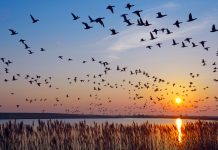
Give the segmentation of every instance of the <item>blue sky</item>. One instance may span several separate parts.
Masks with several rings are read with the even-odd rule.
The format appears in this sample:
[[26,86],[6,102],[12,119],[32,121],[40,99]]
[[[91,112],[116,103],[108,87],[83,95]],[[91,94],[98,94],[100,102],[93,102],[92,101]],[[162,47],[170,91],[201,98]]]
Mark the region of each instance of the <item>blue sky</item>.
[[[171,1],[166,0],[164,1],[141,0],[131,1],[107,1],[95,0],[91,1],[85,0],[72,1],[68,0],[64,1],[57,0],[43,1],[8,0],[6,1],[0,1],[0,20],[1,24],[0,33],[0,46],[1,52],[0,56],[12,60],[13,62],[9,69],[10,75],[4,73],[5,64],[0,64],[1,72],[0,79],[2,83],[0,94],[2,95],[1,101],[4,106],[2,111],[41,111],[41,104],[39,103],[30,106],[23,101],[27,97],[48,97],[50,104],[53,104],[56,97],[60,97],[64,98],[65,93],[69,93],[71,90],[75,91],[74,98],[79,97],[83,92],[89,95],[93,85],[80,85],[72,87],[68,87],[66,79],[68,77],[74,78],[76,76],[83,78],[88,74],[101,73],[102,69],[99,65],[90,63],[82,64],[83,60],[90,61],[92,56],[98,60],[110,62],[111,68],[115,69],[117,65],[123,66],[127,66],[129,70],[134,69],[141,68],[154,75],[172,82],[185,85],[191,81],[189,74],[191,72],[202,74],[199,79],[193,80],[201,90],[208,85],[210,90],[191,95],[185,98],[191,101],[198,100],[208,95],[212,100],[207,103],[198,104],[201,106],[215,106],[216,104],[212,98],[216,95],[217,84],[211,80],[218,77],[217,73],[213,73],[213,68],[212,63],[217,62],[216,49],[217,32],[209,33],[213,24],[218,25],[217,14],[218,16],[218,1],[214,1],[207,2],[203,0],[181,1],[177,0]],[[5,78],[10,78],[17,73],[34,75],[39,74],[46,77],[51,76],[55,78],[55,86],[61,87],[59,91],[42,88],[42,89],[31,87],[22,79],[15,83],[7,84],[3,82]],[[127,27],[120,16],[122,13],[127,13],[132,22],[136,23],[137,17],[130,12],[139,9],[143,10],[141,19],[150,21],[153,25],[149,27],[139,27],[135,25]],[[182,49],[181,45],[176,47],[171,47],[172,39],[176,39],[180,44],[186,37],[191,37],[193,42],[197,43],[202,40],[207,40],[207,46],[211,47],[208,52],[199,47]],[[104,106],[110,110],[113,105],[123,109],[121,103],[129,98],[125,96],[120,96],[119,91],[111,90],[106,90],[100,95],[101,99],[106,99],[109,97],[114,97],[113,103],[108,105],[106,101]],[[120,83],[123,79],[137,81],[145,82],[144,78],[137,77],[133,78],[129,76],[129,73],[120,74],[113,70],[112,73],[105,77],[112,83]],[[174,33],[170,35],[161,34],[157,40],[149,41],[149,32],[155,28],[168,28]],[[85,31],[82,22],[89,22],[88,15],[94,18],[101,17],[105,17],[105,29],[98,24],[90,24],[93,28]],[[75,104],[81,107],[81,112],[87,113],[88,96],[84,96],[84,100]],[[18,42],[21,38],[25,39],[28,44],[35,53],[30,56],[21,43]],[[47,111],[63,112],[69,104],[68,102],[63,102],[66,106],[62,108],[53,109],[52,105],[45,108]],[[161,49],[154,47],[150,50],[146,49],[146,45],[154,45],[159,42],[164,43]],[[186,22],[189,13],[198,18],[196,21],[188,23]],[[21,110],[14,109],[14,99],[23,106]],[[31,23],[30,14],[39,19],[39,23],[33,24]],[[179,29],[172,25],[177,19],[183,22]],[[167,15],[168,16],[157,20],[157,11]],[[120,33],[111,37],[110,28],[114,28]],[[81,17],[79,20],[74,21],[70,13],[72,12]],[[9,28],[16,30],[19,34],[14,36],[10,36]],[[135,5],[130,11],[125,8],[126,3],[131,3]],[[106,7],[110,4],[115,6],[113,15]],[[201,59],[206,59],[208,64],[205,68],[201,66]],[[127,106],[135,106],[132,101],[128,101]],[[156,94],[144,92],[145,97]],[[58,58],[61,54],[65,58],[62,62]],[[147,42],[139,42],[142,37],[146,38]],[[15,96],[11,98],[10,91],[15,91]],[[45,48],[47,52],[40,52],[40,48]],[[73,62],[66,62],[67,58],[72,58]],[[31,90],[28,94],[21,91],[23,90]],[[138,102],[138,107],[142,106],[142,102]],[[213,115],[214,111],[207,114]],[[185,109],[186,103],[181,109]],[[146,113],[150,112],[145,110]]]

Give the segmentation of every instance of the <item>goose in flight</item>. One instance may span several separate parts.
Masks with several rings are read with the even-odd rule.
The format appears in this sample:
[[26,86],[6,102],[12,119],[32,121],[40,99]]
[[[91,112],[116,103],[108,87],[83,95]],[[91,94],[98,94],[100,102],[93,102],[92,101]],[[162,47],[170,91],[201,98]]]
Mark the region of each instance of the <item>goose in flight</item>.
[[33,54],[34,52],[30,50],[28,50],[29,54]]
[[151,31],[150,33],[151,39],[149,40],[153,40],[157,38],[158,37],[154,37]]
[[156,13],[158,16],[155,18],[162,18],[168,15],[164,14],[164,15],[160,12]]
[[30,13],[31,20],[32,18],[32,23],[35,23],[39,21],[39,19],[35,19]]
[[76,15],[73,13],[71,13],[71,14],[73,18],[73,20],[76,20],[80,18],[80,17]]
[[173,40],[173,44],[172,45],[174,46],[180,44],[176,42],[174,38]]
[[196,20],[198,18],[193,18],[191,12],[189,15],[189,19],[186,21],[189,22]]
[[110,29],[111,33],[111,35],[115,35],[119,33],[120,32],[118,32],[114,29]]
[[15,35],[19,33],[15,31],[16,30],[10,29],[9,30],[11,33],[11,35]]
[[212,26],[212,28],[210,32],[214,32],[218,31],[218,28],[217,30],[214,23]]
[[81,23],[86,26],[85,27],[84,29],[89,29],[94,27],[88,25],[87,23],[83,22]]
[[178,28],[180,28],[180,24],[183,23],[177,20],[173,25],[174,25]]
[[113,7],[114,7],[116,6],[108,5],[106,9],[110,10],[113,14],[114,12]]
[[132,7],[135,5],[128,3],[125,8],[129,9],[130,11],[131,7]]
[[141,17],[140,13],[144,10],[137,10],[131,13],[138,15],[136,16]]
[[208,41],[202,41],[198,42],[203,46],[201,47],[205,47],[205,43]]

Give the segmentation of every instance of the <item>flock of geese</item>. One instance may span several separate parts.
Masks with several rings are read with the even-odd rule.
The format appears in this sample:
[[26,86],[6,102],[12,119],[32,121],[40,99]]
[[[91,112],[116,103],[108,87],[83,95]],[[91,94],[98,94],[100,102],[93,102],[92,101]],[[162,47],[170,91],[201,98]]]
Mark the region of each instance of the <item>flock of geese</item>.
[[[181,96],[186,102],[183,107],[193,109],[197,112],[207,111],[212,108],[209,105],[202,108],[198,105],[201,102],[209,99],[218,101],[218,96],[211,97],[207,96],[204,98],[196,100],[189,100],[189,95],[198,91],[210,89],[208,86],[202,87],[197,86],[195,78],[201,78],[201,75],[197,73],[190,73],[190,82],[183,85],[173,82],[151,74],[142,68],[132,69],[127,66],[116,65],[116,67],[112,66],[110,62],[99,60],[93,57],[91,57],[86,60],[81,61],[81,65],[90,63],[95,63],[101,66],[101,73],[90,72],[83,77],[76,76],[65,79],[69,85],[73,85],[80,84],[84,86],[88,85],[92,87],[91,91],[88,95],[90,99],[94,99],[96,101],[90,101],[88,107],[90,113],[113,114],[119,113],[118,109],[111,110],[107,107],[108,103],[113,103],[113,99],[110,96],[102,98],[100,93],[104,90],[123,90],[127,92],[128,98],[134,103],[130,106],[124,106],[124,110],[126,114],[133,114],[147,109],[147,112],[166,113],[170,111],[173,111],[171,107],[172,101],[168,98],[175,96]],[[45,77],[41,75],[19,74],[10,74],[10,66],[14,62],[2,56],[0,65],[3,66],[4,70],[1,69],[1,74],[6,74],[7,78],[3,79],[3,82],[15,82],[18,80],[22,80],[32,86],[43,87],[47,87],[51,89],[59,90],[61,89],[55,86],[55,76]],[[130,14],[121,14],[120,16],[123,20],[124,24],[129,27],[133,25],[147,27],[152,25],[148,20],[144,20],[142,16],[143,10],[133,10],[136,5],[128,3],[125,7],[130,13],[134,14],[137,18],[136,22],[132,21],[133,20],[127,16]],[[181,48],[191,47],[194,48],[199,46],[208,52],[210,48],[207,44],[207,40],[204,40],[196,42],[190,37],[186,37],[183,41],[179,42],[175,39],[172,39],[172,46],[181,46]],[[107,18],[103,17],[94,18],[88,15],[88,21],[80,21],[85,30],[90,30],[97,24],[104,28],[107,26],[104,21]],[[163,34],[169,35],[174,33],[168,28],[163,28],[159,29],[155,29],[149,32],[150,38],[141,37],[139,42],[145,42],[149,40],[156,40]],[[181,28],[183,23],[190,23],[198,19],[190,13],[186,21],[182,21],[176,20],[172,25],[179,29]],[[112,70],[115,71],[122,76],[123,73],[125,77],[120,81],[110,81],[107,76]],[[36,102],[45,102],[50,100],[47,98],[29,98],[27,97],[23,99],[30,104]],[[19,42],[20,42],[29,55],[34,54],[26,40],[20,38]],[[211,72],[215,74],[217,71],[217,63],[208,64],[206,60],[202,58],[201,62],[202,66],[212,66]],[[52,102],[53,107],[64,106],[64,98],[56,97]],[[83,113],[78,105],[64,110],[68,113]],[[116,6],[108,5],[106,8],[110,13],[115,14],[116,12]],[[30,13],[30,18],[33,24],[36,24],[41,21]],[[73,61],[73,59],[61,55],[56,57],[59,61],[66,59],[68,61]],[[71,12],[72,20],[78,21],[82,18],[76,14]],[[166,17],[168,15],[158,11],[156,18],[159,19]],[[109,28],[112,36],[116,36],[119,32],[117,29]],[[14,36],[19,35],[19,32],[14,29],[9,29],[11,35]],[[214,33],[218,31],[215,26],[215,23],[208,32]],[[73,97],[70,92],[65,94],[65,99],[69,99]],[[163,43],[159,42],[155,44],[158,48],[162,47]],[[152,49],[155,45],[146,45],[146,49]],[[15,106],[18,108],[23,107],[15,101]],[[45,48],[40,48],[40,52],[46,52]],[[158,110],[151,106],[157,106],[162,108]],[[82,100],[80,96],[76,96],[76,100]],[[213,111],[218,111],[218,106],[217,104]],[[214,78],[213,81],[218,83],[218,78]],[[145,93],[152,93],[154,94],[145,96]],[[143,103],[141,106],[137,105],[139,101]],[[133,75],[137,80],[131,80]],[[126,79],[126,73],[130,77]],[[13,95],[16,93],[12,92],[9,94]],[[217,50],[216,56],[218,56],[218,52]],[[43,109],[42,112],[47,111]],[[89,99],[83,99],[87,101]],[[4,107],[2,104],[0,107]]]

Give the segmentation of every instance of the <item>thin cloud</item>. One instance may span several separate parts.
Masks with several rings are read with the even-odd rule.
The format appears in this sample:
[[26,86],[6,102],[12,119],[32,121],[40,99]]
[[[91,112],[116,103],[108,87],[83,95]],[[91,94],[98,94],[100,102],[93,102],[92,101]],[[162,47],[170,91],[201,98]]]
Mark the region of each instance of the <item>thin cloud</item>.
[[[106,45],[106,49],[107,49],[114,52],[121,52],[136,48],[143,47],[146,45],[150,45],[158,42],[162,42],[173,39],[174,38],[186,37],[186,36],[190,35],[190,33],[194,34],[197,33],[203,29],[208,28],[212,22],[213,19],[209,18],[207,18],[202,21],[197,23],[193,23],[189,25],[184,26],[179,29],[176,29],[173,33],[169,35],[163,34],[160,36],[155,40],[149,40],[150,38],[149,30],[142,27],[141,28],[136,26],[133,27],[122,31],[116,36],[111,36],[107,37],[100,42],[104,43]],[[148,41],[144,42],[140,42],[141,37],[142,38],[144,38]],[[161,26],[159,23],[158,27],[156,25],[156,28],[160,27]]]

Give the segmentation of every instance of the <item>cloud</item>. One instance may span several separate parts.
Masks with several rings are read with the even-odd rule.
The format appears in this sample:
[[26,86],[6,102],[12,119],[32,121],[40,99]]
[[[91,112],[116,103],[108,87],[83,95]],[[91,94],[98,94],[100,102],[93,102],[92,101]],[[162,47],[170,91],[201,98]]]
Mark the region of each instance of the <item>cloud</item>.
[[[158,35],[158,39],[150,41],[150,36],[149,32],[151,31],[151,28],[141,27],[134,26],[124,30],[115,36],[110,36],[105,38],[100,42],[105,45],[107,50],[115,52],[121,52],[142,47],[145,47],[145,45],[150,45],[158,42],[162,42],[173,39],[174,38],[186,37],[192,35],[192,36],[197,33],[201,32],[201,30],[205,28],[209,28],[211,24],[214,19],[208,17],[191,23],[183,23],[181,28],[178,29],[174,28],[173,33],[169,35],[165,34]],[[162,28],[160,23],[155,26],[158,29]],[[141,37],[142,38],[146,38],[146,42],[140,42]],[[170,23],[171,27],[173,26]],[[154,28],[153,26],[152,31]],[[168,26],[170,25],[165,25]]]

